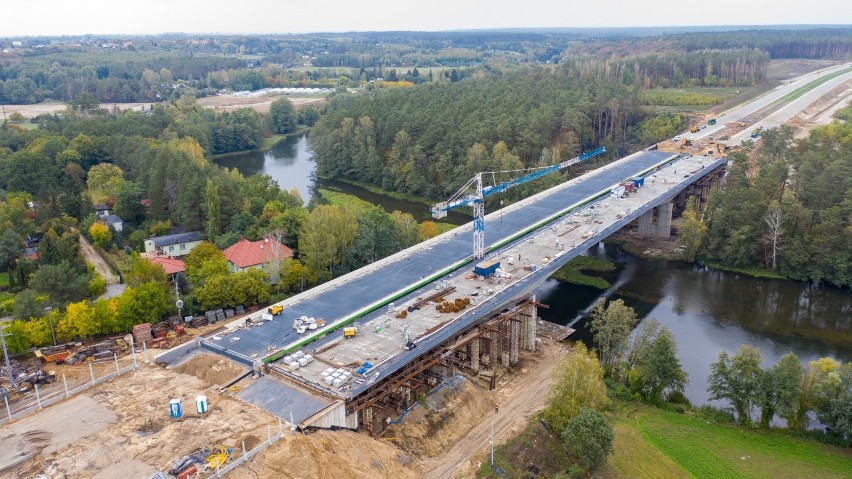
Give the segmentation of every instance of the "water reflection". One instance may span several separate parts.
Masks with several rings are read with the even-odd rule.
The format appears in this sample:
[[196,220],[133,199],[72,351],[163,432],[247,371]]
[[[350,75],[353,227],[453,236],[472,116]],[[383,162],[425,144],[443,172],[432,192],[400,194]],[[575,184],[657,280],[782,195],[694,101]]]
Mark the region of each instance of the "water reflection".
[[[691,379],[685,395],[696,404],[707,404],[706,379],[710,372],[710,365],[722,350],[735,351],[742,344],[752,344],[761,349],[765,367],[774,364],[783,354],[793,351],[804,363],[827,355],[843,362],[852,360],[852,297],[848,289],[814,287],[800,282],[758,279],[681,263],[633,258],[614,246],[607,246],[604,253],[594,247],[593,254],[604,254],[620,266],[606,277],[614,286],[603,294],[612,299],[620,298],[636,310],[640,318],[654,317],[671,330],[678,342],[679,357]],[[551,306],[549,310],[540,309],[543,318],[562,324],[571,324],[578,330],[577,338],[590,344],[591,338],[587,326],[587,309],[602,293],[596,289],[563,284],[550,280],[536,291],[540,301]]]

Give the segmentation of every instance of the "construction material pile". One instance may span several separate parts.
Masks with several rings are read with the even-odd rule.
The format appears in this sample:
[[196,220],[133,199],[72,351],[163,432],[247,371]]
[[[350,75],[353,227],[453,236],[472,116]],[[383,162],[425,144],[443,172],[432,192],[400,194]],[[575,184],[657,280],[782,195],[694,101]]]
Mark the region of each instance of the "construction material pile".
[[448,301],[444,301],[436,305],[437,311],[441,313],[455,313],[464,310],[470,303],[470,299],[466,297],[464,298],[457,298],[452,302]]

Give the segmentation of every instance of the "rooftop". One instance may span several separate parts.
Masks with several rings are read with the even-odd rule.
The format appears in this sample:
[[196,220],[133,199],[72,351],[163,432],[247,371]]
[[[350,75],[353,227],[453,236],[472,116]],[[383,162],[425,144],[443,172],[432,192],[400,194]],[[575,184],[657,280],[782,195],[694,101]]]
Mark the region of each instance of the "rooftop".
[[267,237],[262,240],[253,242],[242,238],[236,243],[222,251],[225,258],[239,268],[244,268],[267,263],[277,258],[281,259],[293,257],[293,250],[277,241],[276,239]]
[[159,237],[149,238],[158,247],[166,246],[195,241],[201,241],[202,237],[201,233],[197,231],[192,231],[192,232],[173,234]]
[[185,263],[180,260],[165,256],[155,256],[148,259],[152,264],[159,265],[164,269],[166,274],[170,275],[185,271]]

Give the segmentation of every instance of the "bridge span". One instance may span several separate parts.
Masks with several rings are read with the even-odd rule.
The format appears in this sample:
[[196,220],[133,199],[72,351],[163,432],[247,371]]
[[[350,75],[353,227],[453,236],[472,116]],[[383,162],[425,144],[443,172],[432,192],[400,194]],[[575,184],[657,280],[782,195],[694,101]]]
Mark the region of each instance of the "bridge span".
[[[356,427],[363,426],[375,432],[416,400],[417,395],[434,387],[454,367],[464,367],[493,385],[497,363],[510,367],[517,364],[519,349],[536,350],[536,306],[532,292],[562,265],[619,229],[638,219],[639,229],[649,235],[669,236],[672,211],[683,191],[720,180],[726,159],[700,156],[682,156],[656,151],[642,151],[497,211],[487,216],[485,261],[500,261],[500,274],[487,278],[472,275],[471,253],[472,229],[468,224],[282,302],[283,312],[270,321],[262,321],[259,313],[247,324],[242,320],[231,323],[225,331],[198,341],[195,345],[271,373],[245,387],[236,395],[298,425]],[[295,319],[304,316],[324,319],[326,326],[300,334],[292,327]],[[625,197],[611,195],[613,187],[632,178],[642,178],[644,184]],[[357,327],[355,338],[343,338],[342,326]],[[297,366],[301,355],[311,356]]]

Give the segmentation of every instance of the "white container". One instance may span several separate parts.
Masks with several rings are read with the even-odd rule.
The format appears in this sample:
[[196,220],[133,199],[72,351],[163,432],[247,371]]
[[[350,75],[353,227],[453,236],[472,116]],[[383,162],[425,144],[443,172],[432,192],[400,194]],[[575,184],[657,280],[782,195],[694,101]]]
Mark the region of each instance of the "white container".
[[207,396],[200,395],[195,398],[196,408],[198,414],[203,414],[207,412],[208,408],[208,400]]
[[326,376],[323,380],[327,385],[331,385],[333,383],[334,379],[330,376]]
[[342,385],[343,384],[343,380],[339,378],[333,380],[333,385],[334,387],[338,387]]
[[299,367],[299,363],[296,361],[292,361],[294,362],[289,363],[289,367],[293,369],[298,369]]
[[293,360],[292,354],[284,357],[284,362],[288,364],[292,362]]
[[308,362],[307,358],[303,357],[302,357],[298,360],[298,364],[301,366],[305,366],[309,363]]
[[323,371],[321,374],[322,378],[325,378],[329,376],[329,373],[327,371]]
[[309,363],[313,361],[313,359],[312,355],[306,354],[304,357],[308,362]]
[[346,372],[344,369],[340,368],[339,368],[335,370],[337,371],[335,372],[339,372],[337,373],[342,374]]

